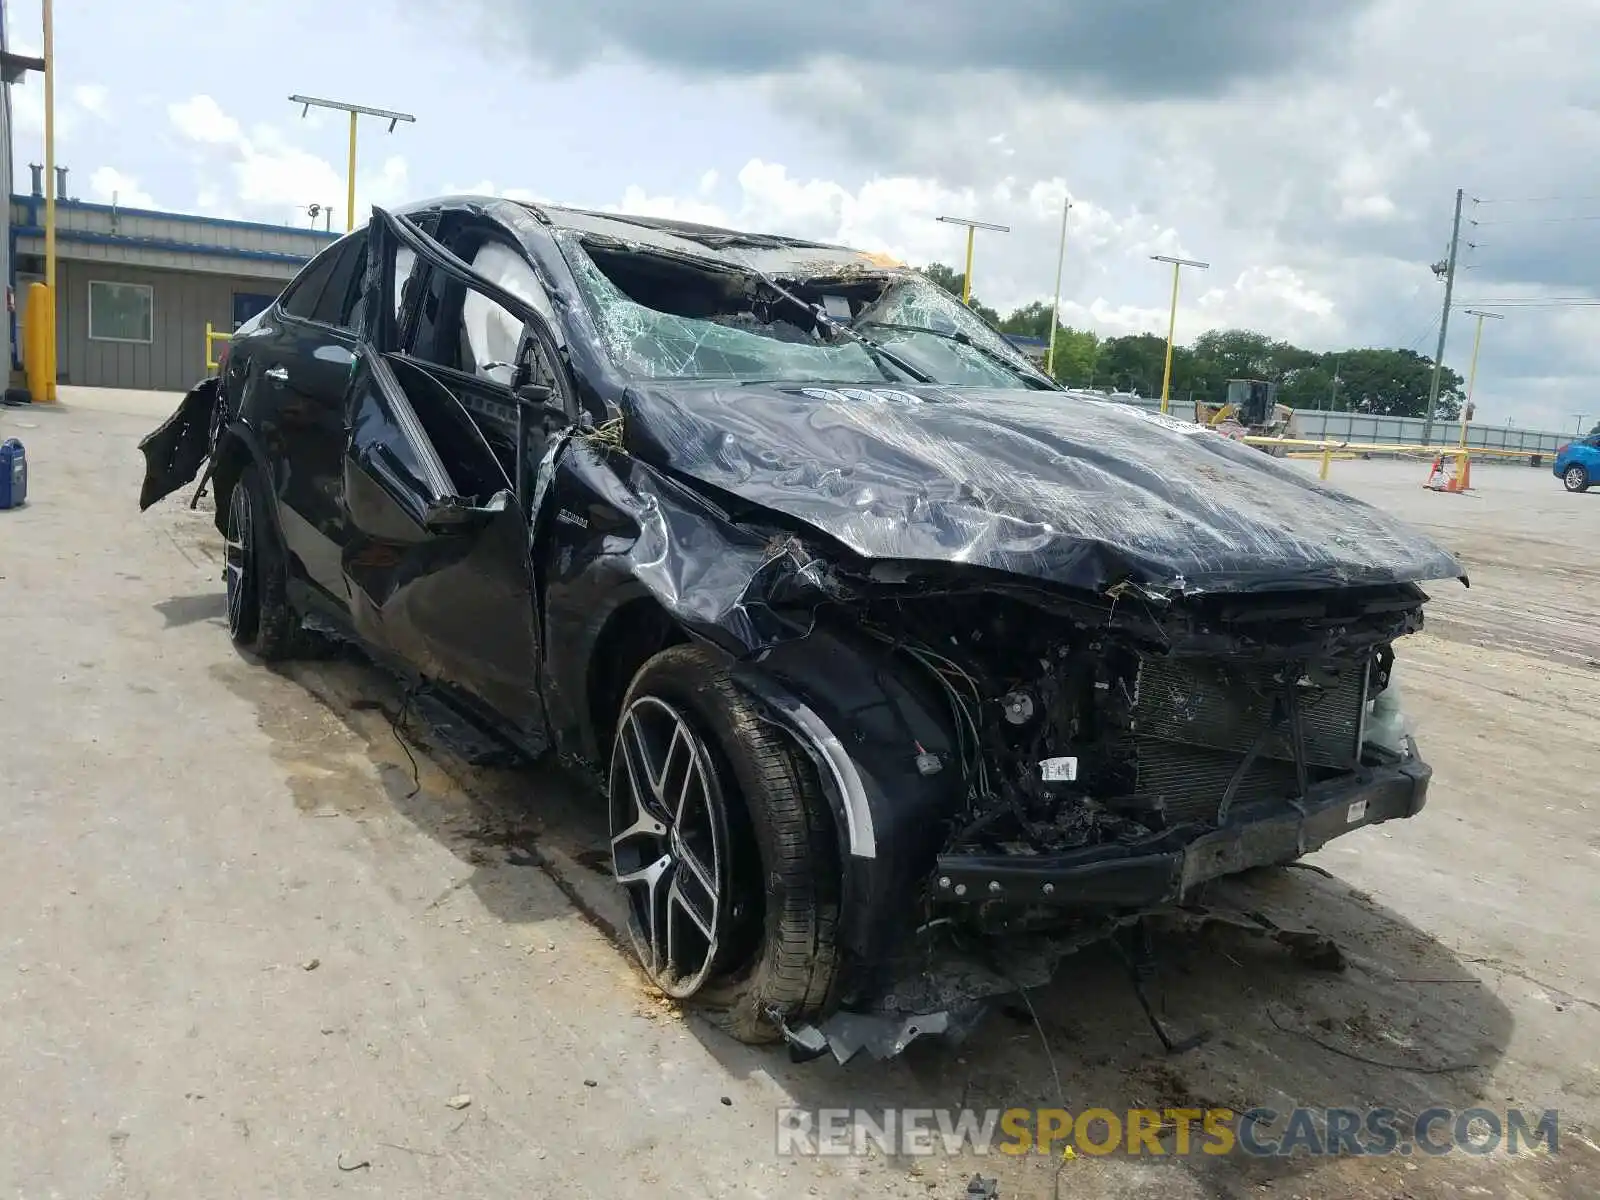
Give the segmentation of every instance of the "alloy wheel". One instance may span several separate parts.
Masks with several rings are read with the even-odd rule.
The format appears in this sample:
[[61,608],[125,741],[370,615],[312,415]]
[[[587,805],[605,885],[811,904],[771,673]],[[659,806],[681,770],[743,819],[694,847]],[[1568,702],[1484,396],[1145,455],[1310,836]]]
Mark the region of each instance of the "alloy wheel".
[[229,631],[236,637],[240,635],[247,613],[246,607],[249,589],[253,581],[251,574],[253,547],[253,516],[248,487],[239,482],[231,491],[225,543],[224,575],[226,586]]
[[679,1000],[692,996],[705,985],[716,967],[729,887],[728,828],[721,790],[706,746],[678,710],[655,696],[639,696],[622,715],[614,742],[609,781],[613,869],[629,903],[631,937],[640,961],[662,992]]
[[1569,490],[1576,491],[1585,484],[1585,473],[1581,467],[1574,466],[1568,468],[1565,474],[1565,485]]

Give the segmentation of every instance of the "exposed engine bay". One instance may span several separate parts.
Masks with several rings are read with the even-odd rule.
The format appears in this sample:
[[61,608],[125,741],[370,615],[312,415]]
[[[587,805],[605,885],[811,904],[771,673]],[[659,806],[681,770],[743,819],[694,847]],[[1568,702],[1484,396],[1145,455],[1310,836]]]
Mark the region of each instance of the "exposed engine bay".
[[1223,825],[1237,804],[1303,797],[1311,786],[1350,773],[1368,756],[1404,753],[1397,743],[1365,745],[1370,715],[1390,683],[1393,639],[1420,627],[1422,593],[1410,585],[1366,592],[1190,602],[1181,615],[1134,592],[1100,612],[1044,609],[996,594],[930,598],[869,609],[862,628],[923,666],[948,703],[966,804],[949,827],[946,852],[1044,856],[1104,844],[1134,845],[1188,826],[1198,831]]
[[[866,602],[857,627],[884,646],[884,661],[909,660],[943,703],[954,738],[952,753],[940,757],[905,732],[920,774],[958,773],[958,800],[940,833],[939,868],[924,882],[916,929],[883,966],[876,992],[821,1026],[786,1031],[800,1054],[893,1056],[917,1037],[935,1033],[960,1039],[981,1016],[986,998],[1045,983],[1063,957],[1088,944],[1156,923],[1228,923],[1278,941],[1316,968],[1340,969],[1340,950],[1315,932],[1280,929],[1262,916],[1197,906],[1177,868],[1167,879],[1136,870],[1125,887],[1101,869],[1185,860],[1192,845],[1240,836],[1259,861],[1290,861],[1309,849],[1301,832],[1276,845],[1249,832],[1265,813],[1311,814],[1318,789],[1338,797],[1372,771],[1413,763],[1415,754],[1393,682],[1395,640],[1421,628],[1425,595],[1410,584],[1336,592],[1247,597],[1166,597],[1126,587],[1095,604],[1029,588]],[[1134,988],[1168,1050],[1182,1048],[1169,1039],[1136,978]],[[1339,825],[1366,819],[1366,806],[1340,804]],[[1234,869],[1220,856],[1212,876]]]

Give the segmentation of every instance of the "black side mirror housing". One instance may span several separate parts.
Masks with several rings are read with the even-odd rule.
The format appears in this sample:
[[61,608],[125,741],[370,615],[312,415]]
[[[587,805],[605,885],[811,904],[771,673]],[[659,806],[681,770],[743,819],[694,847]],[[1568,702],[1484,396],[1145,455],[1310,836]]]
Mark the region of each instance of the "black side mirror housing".
[[520,406],[545,407],[550,403],[554,395],[553,389],[544,384],[526,383],[518,386],[514,389],[514,393]]

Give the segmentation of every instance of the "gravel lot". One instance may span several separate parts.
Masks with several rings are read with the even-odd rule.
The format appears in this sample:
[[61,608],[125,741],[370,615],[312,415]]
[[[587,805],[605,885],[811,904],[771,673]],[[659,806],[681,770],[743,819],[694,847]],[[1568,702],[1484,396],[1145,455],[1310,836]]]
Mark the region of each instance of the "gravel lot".
[[[1243,933],[1160,939],[1157,996],[1175,1032],[1212,1031],[1200,1048],[1168,1057],[1153,1037],[1114,958],[1088,951],[1033,997],[1043,1029],[999,1013],[960,1049],[922,1044],[894,1063],[791,1064],[783,1053],[745,1050],[651,996],[612,941],[616,904],[595,860],[604,840],[583,794],[555,768],[473,769],[415,731],[411,758],[390,727],[398,689],[382,674],[348,657],[267,670],[233,652],[224,629],[219,538],[184,495],[140,516],[136,441],[170,411],[176,397],[67,390],[58,409],[0,410],[0,434],[27,442],[33,473],[29,507],[0,515],[0,1072],[0,1194],[19,1197],[570,1196],[960,1197],[974,1168],[999,1178],[1000,1196],[1303,1196],[1593,1196],[1600,1125],[1600,763],[1595,714],[1600,698],[1600,494],[1568,496],[1546,469],[1474,467],[1477,492],[1458,497],[1424,492],[1425,463],[1335,462],[1333,482],[1425,526],[1469,564],[1473,585],[1436,584],[1428,631],[1405,645],[1399,678],[1437,778],[1421,818],[1350,835],[1314,858],[1316,866],[1227,883],[1216,898],[1333,935],[1350,960],[1343,973],[1316,972]],[[1366,1105],[1560,1109],[1560,1154],[1368,1158],[779,1159],[773,1140],[778,1105],[1068,1107]]]

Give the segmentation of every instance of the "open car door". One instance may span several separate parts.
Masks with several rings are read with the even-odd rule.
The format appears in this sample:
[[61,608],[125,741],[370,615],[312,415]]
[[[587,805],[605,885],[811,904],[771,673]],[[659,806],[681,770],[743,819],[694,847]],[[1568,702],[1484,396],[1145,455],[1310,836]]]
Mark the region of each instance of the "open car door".
[[538,741],[544,738],[527,520],[501,466],[456,398],[423,368],[363,345],[357,353],[347,394],[348,439],[343,463],[347,532],[341,565],[350,589],[350,613],[357,632],[373,645],[400,657],[426,677],[465,692]]

